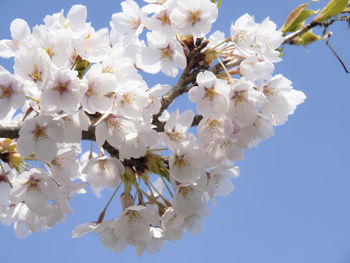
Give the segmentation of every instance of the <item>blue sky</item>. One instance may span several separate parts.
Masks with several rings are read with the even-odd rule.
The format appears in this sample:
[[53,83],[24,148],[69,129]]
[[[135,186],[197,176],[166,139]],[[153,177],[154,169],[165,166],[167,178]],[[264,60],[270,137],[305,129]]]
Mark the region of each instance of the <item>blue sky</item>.
[[[67,217],[67,222],[57,226],[45,233],[34,234],[23,240],[17,239],[11,228],[0,225],[0,263],[33,262],[39,263],[74,262],[141,262],[197,262],[278,263],[345,263],[350,261],[350,174],[349,170],[350,156],[350,122],[349,109],[350,87],[350,75],[345,73],[341,66],[323,42],[319,42],[306,48],[286,46],[284,60],[276,66],[276,73],[281,73],[293,81],[293,86],[307,95],[307,99],[284,126],[276,128],[276,135],[245,154],[246,161],[240,163],[241,175],[235,182],[236,190],[227,197],[217,199],[218,205],[211,208],[212,214],[205,221],[205,229],[197,236],[185,235],[183,240],[173,243],[167,243],[161,252],[154,255],[146,254],[139,260],[133,247],[128,249],[121,255],[111,252],[100,244],[97,236],[89,235],[77,240],[71,238],[71,231],[76,225],[96,219],[108,199],[108,191],[102,199],[98,199],[91,195],[79,196],[70,201],[75,213]],[[54,13],[64,9],[68,11],[71,6],[78,3],[86,5],[88,9],[88,19],[96,29],[108,26],[112,14],[120,10],[120,1],[102,0],[72,1],[68,0],[54,1],[32,0],[0,0],[0,39],[10,38],[9,25],[14,18],[23,18],[31,27],[41,23],[45,15]],[[288,13],[304,1],[256,0],[235,1],[222,0],[218,21],[214,26],[214,30],[221,30],[228,34],[231,23],[246,12],[255,16],[256,20],[260,22],[268,15],[280,28]],[[350,68],[350,55],[349,48],[350,34],[345,23],[339,23],[330,28],[334,34],[330,42]],[[165,78],[158,79],[153,77],[148,79],[152,84],[158,81],[172,83],[175,81]],[[328,1],[322,1],[311,5],[317,9]],[[9,68],[10,64],[0,59],[1,64]],[[174,105],[180,107],[183,102]]]

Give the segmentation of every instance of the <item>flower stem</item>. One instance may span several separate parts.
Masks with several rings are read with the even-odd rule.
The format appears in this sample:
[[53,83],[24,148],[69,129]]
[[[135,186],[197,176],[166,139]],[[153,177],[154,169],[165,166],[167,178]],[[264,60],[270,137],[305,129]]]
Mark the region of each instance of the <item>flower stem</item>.
[[120,183],[117,187],[116,189],[109,200],[102,212],[100,214],[98,219],[96,223],[98,224],[102,223],[105,215],[105,213],[111,202],[115,196],[119,189],[122,184]]

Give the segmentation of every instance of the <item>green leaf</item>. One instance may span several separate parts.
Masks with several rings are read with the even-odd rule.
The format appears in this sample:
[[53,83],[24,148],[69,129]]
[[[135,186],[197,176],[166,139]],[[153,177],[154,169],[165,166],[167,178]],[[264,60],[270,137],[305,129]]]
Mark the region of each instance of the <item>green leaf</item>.
[[296,45],[303,45],[305,47],[310,44],[316,41],[323,39],[322,37],[314,34],[311,29],[305,33],[297,38],[295,42]]
[[317,17],[314,20],[315,22],[320,23],[330,18],[331,17],[336,15],[340,13],[347,7],[348,1],[349,0],[332,0],[326,5],[328,6],[324,7]]
[[74,70],[78,71],[78,76],[81,80],[82,79],[86,71],[89,67],[90,66],[90,62],[86,60],[80,59],[79,58],[76,62]]
[[219,8],[221,4],[221,0],[216,1],[218,0],[211,0],[212,3],[216,3],[217,4],[217,8]]
[[281,29],[281,31],[285,34],[288,32],[294,32],[303,27],[307,18],[317,13],[320,10],[307,10],[306,8],[309,6],[310,2],[306,3],[299,6],[290,13],[287,18],[285,22],[285,23]]

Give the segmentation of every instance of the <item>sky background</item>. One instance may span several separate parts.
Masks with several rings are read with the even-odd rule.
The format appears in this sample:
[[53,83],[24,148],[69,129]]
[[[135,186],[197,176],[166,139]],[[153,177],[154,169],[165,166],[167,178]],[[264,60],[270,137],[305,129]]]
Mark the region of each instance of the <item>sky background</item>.
[[[66,224],[60,224],[45,233],[34,234],[23,240],[16,238],[11,227],[0,226],[0,263],[33,262],[37,263],[85,262],[193,262],[282,263],[350,263],[350,175],[349,169],[350,157],[350,121],[349,110],[350,88],[350,75],[346,73],[323,41],[306,48],[287,46],[284,51],[284,60],[276,65],[276,73],[281,73],[293,81],[293,87],[306,93],[307,99],[284,126],[276,128],[276,135],[245,154],[246,162],[239,163],[242,175],[234,181],[236,188],[229,196],[217,199],[218,205],[211,208],[212,213],[205,221],[204,230],[197,236],[185,234],[183,239],[174,243],[168,242],[160,253],[150,255],[146,253],[139,260],[133,247],[128,247],[122,255],[111,252],[100,244],[97,236],[91,234],[79,239],[71,239],[71,233],[75,226],[97,219],[99,213],[106,203],[110,193],[106,191],[103,198],[99,199],[90,194],[74,197],[70,205],[76,213],[67,216]],[[9,25],[14,18],[23,18],[31,27],[41,23],[45,15],[59,12],[63,7],[67,12],[73,4],[85,4],[88,9],[88,19],[96,29],[108,26],[112,14],[121,10],[119,1],[112,0],[86,1],[0,0],[0,39],[10,38]],[[267,15],[280,28],[291,10],[305,1],[293,0],[246,0],[242,1],[222,0],[219,17],[212,30],[221,30],[228,34],[231,23],[246,12],[255,16],[256,21],[261,22]],[[338,23],[331,28],[334,34],[331,43],[345,63],[350,67],[350,33],[345,23]],[[164,78],[146,77],[151,85],[158,82],[173,84],[175,80]],[[328,1],[311,4],[314,9],[324,6]],[[181,100],[174,107],[187,107]],[[0,63],[8,68],[10,64],[0,59]],[[143,5],[143,1],[138,0],[139,5]]]

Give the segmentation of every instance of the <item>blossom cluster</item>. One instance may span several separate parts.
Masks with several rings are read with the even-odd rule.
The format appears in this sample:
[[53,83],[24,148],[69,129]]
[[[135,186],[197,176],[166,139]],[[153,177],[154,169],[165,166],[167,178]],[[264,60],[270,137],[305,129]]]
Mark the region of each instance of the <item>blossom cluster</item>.
[[[305,98],[303,93],[292,88],[291,81],[281,75],[273,75],[274,63],[281,61],[278,49],[283,41],[282,33],[276,30],[276,25],[267,18],[259,25],[252,16],[245,14],[232,25],[229,38],[219,31],[207,36],[218,15],[218,7],[211,0],[144,0],[148,3],[141,8],[132,0],[126,0],[122,4],[122,11],[113,15],[110,23],[111,29],[104,28],[96,31],[87,20],[87,9],[81,5],[74,5],[65,16],[63,11],[45,17],[44,24],[30,28],[24,20],[15,18],[10,27],[12,40],[0,40],[0,57],[14,58],[14,74],[0,67],[0,123],[21,125],[17,139],[6,138],[0,142],[0,221],[8,225],[13,224],[17,236],[24,237],[30,233],[48,229],[65,220],[66,213],[73,213],[68,201],[75,194],[85,193],[87,184],[97,197],[104,188],[116,189],[114,195],[123,186],[120,198],[122,210],[117,219],[103,220],[108,204],[97,220],[78,226],[73,232],[73,237],[80,237],[89,232],[98,234],[102,244],[113,251],[122,252],[127,245],[135,246],[138,254],[160,250],[165,241],[181,239],[184,231],[196,234],[203,228],[203,218],[209,214],[208,201],[215,203],[215,196],[225,196],[234,189],[231,180],[240,174],[234,162],[243,158],[243,151],[274,135],[273,127],[283,124]],[[170,77],[196,75],[181,88],[160,84],[150,88],[143,78],[144,74],[156,74],[161,72]],[[179,95],[188,91],[189,98],[196,106],[196,116],[193,110],[168,112],[163,102],[175,93]],[[100,153],[82,152],[80,144],[83,139],[95,141]],[[190,128],[198,123],[197,134],[192,133]],[[199,52],[192,58],[194,50]]]

